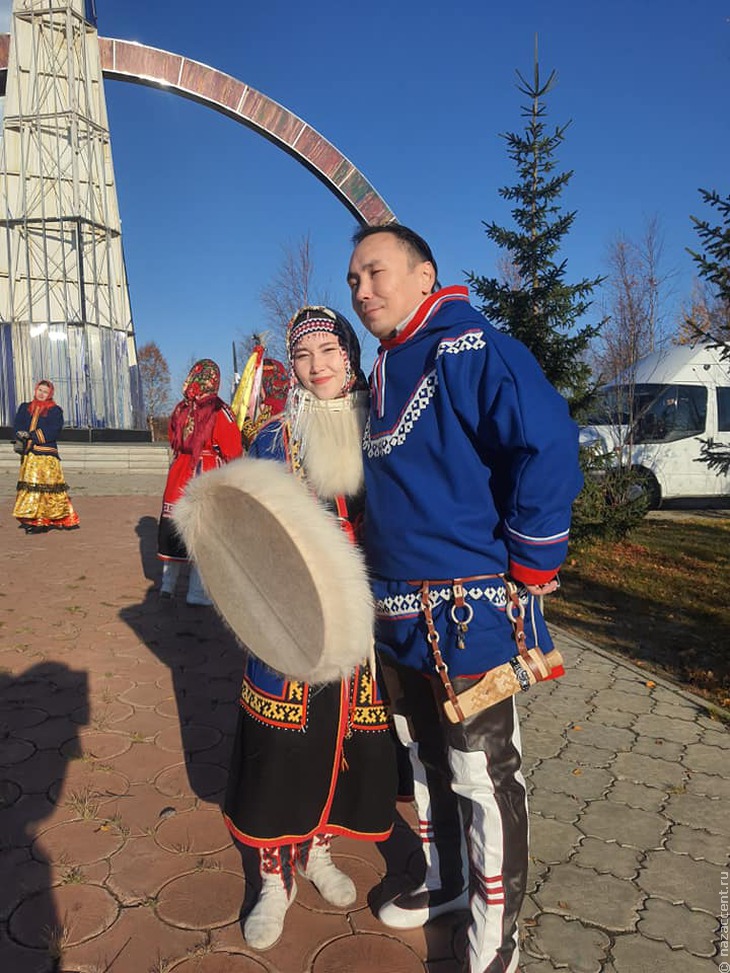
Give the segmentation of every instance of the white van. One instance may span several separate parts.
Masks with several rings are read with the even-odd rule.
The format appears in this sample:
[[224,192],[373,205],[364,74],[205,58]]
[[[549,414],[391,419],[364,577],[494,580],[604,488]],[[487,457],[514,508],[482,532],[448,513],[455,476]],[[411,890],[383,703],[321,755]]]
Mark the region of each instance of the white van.
[[595,405],[581,430],[580,437],[582,445],[594,445],[600,452],[617,454],[623,464],[642,472],[651,507],[657,507],[664,499],[730,497],[730,475],[711,469],[701,458],[702,439],[730,444],[730,362],[722,360],[718,351],[705,345],[675,345],[655,352],[637,362],[636,366],[601,388]]

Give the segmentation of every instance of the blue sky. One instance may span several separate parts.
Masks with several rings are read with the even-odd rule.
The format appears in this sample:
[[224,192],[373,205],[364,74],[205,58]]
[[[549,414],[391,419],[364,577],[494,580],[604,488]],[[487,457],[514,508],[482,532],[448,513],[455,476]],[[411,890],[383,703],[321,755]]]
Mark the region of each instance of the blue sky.
[[[499,254],[484,235],[482,220],[509,223],[509,210],[496,191],[516,176],[499,133],[523,129],[515,69],[531,75],[534,33],[538,33],[543,77],[556,68],[560,84],[547,100],[549,124],[572,122],[557,162],[576,173],[563,196],[564,208],[577,210],[577,218],[563,249],[569,282],[604,273],[608,246],[619,234],[638,239],[649,216],[659,217],[664,235],[664,270],[674,272],[667,313],[690,292],[694,271],[684,247],[697,245],[688,215],[705,215],[697,189],[701,186],[728,193],[730,149],[730,5],[724,0],[614,0],[610,5],[584,0],[527,0],[515,5],[479,0],[436,5],[414,0],[374,0],[363,6],[331,0],[203,3],[198,0],[97,0],[99,33],[175,51],[228,72],[289,108],[330,140],[362,170],[402,221],[414,227],[432,243],[443,283],[464,283],[465,269],[493,275]],[[260,293],[281,264],[283,246],[311,234],[317,285],[346,313],[350,312],[345,276],[355,219],[318,180],[273,145],[234,121],[173,95],[119,82],[107,82],[106,93],[137,344],[155,340],[170,364],[175,395],[191,358],[213,356],[231,378],[231,343],[263,325]],[[365,342],[365,363],[373,359],[374,342]]]

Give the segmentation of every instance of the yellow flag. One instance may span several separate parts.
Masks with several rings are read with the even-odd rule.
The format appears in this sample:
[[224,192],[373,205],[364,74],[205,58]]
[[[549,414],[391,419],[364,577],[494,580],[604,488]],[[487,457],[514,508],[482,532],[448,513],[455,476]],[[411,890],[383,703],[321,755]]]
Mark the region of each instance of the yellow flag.
[[236,420],[237,426],[241,431],[250,407],[256,405],[252,401],[252,395],[256,384],[256,378],[263,361],[264,349],[263,345],[256,345],[253,351],[249,357],[243,370],[242,376],[231,403],[231,409]]

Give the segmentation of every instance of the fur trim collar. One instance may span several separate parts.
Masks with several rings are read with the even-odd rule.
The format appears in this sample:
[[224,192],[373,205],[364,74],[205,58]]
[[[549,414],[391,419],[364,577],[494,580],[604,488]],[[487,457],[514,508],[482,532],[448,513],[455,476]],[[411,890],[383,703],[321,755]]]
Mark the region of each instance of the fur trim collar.
[[299,445],[299,456],[307,482],[321,499],[330,499],[336,496],[356,496],[362,491],[364,484],[362,441],[368,406],[368,392],[355,392],[341,398],[322,401],[300,388],[293,391],[288,408],[292,439]]

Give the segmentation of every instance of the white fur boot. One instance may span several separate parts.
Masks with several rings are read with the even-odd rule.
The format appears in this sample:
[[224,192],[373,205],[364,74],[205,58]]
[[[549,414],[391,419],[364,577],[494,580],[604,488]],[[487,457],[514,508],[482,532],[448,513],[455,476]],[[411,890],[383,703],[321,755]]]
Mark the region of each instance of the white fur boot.
[[300,847],[297,869],[299,873],[313,883],[323,898],[332,905],[343,907],[353,904],[358,896],[353,880],[337,867],[332,860],[330,852],[330,837],[326,835],[316,835],[311,844],[306,843]]
[[292,880],[291,891],[287,891],[280,873],[263,873],[262,878],[262,887],[257,903],[246,919],[244,925],[244,936],[247,943],[252,949],[263,951],[275,945],[281,937],[286,913],[296,896],[296,885]]
[[159,592],[161,597],[169,598],[173,596],[181,567],[181,562],[177,561],[163,561],[162,570],[162,578]]
[[188,590],[186,600],[187,604],[192,605],[198,605],[209,606],[213,604],[208,596],[202,583],[200,575],[195,565],[191,563],[189,578]]

